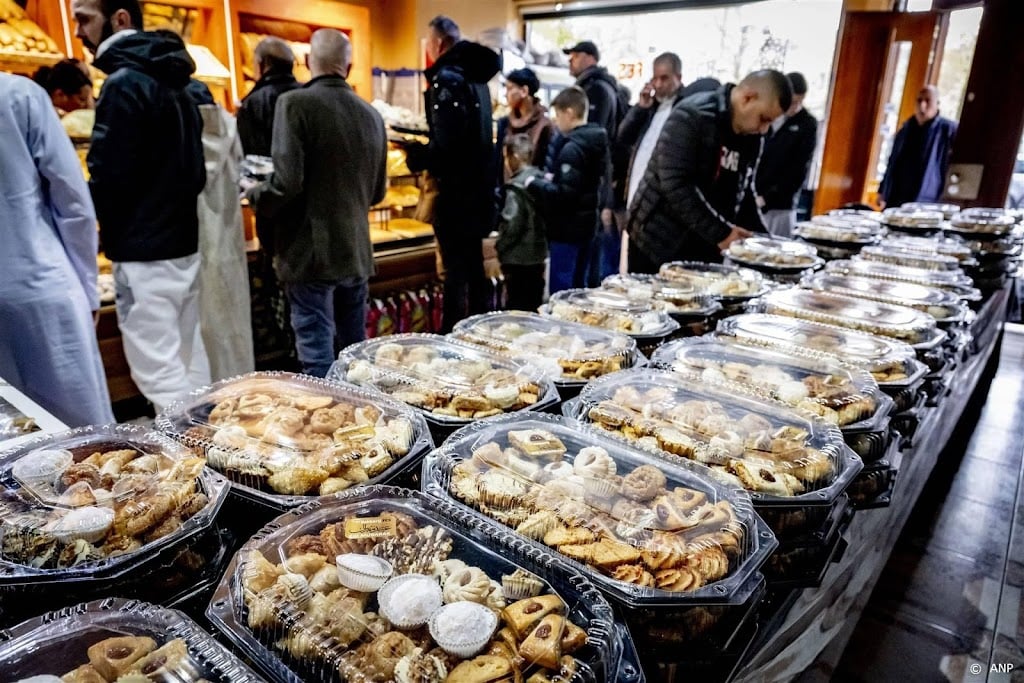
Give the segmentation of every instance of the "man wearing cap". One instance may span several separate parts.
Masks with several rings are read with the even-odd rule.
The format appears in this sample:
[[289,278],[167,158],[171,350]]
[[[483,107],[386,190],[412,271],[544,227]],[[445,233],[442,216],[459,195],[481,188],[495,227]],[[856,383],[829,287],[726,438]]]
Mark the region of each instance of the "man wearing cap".
[[773,123],[765,141],[764,149],[758,168],[756,183],[765,224],[771,234],[780,237],[790,237],[796,218],[795,204],[806,179],[817,140],[817,120],[802,106],[807,90],[807,83],[803,75],[797,72],[787,74],[793,89],[793,101],[788,111]]
[[583,89],[587,96],[589,103],[588,122],[599,124],[606,129],[610,140],[614,140],[618,123],[625,114],[625,110],[619,112],[619,86],[617,80],[609,73],[605,67],[599,66],[600,53],[596,44],[591,41],[581,41],[572,47],[564,49],[563,53],[569,56],[569,70],[571,75],[577,79],[576,85]]
[[531,165],[537,168],[543,168],[554,125],[536,95],[540,86],[539,80],[534,72],[528,68],[513,70],[505,76],[506,99],[511,113],[498,121],[496,150],[498,167],[502,171],[498,175],[499,184],[508,183],[511,178],[508,169],[504,167],[503,149],[505,141],[518,134],[526,134],[532,143],[533,153]]

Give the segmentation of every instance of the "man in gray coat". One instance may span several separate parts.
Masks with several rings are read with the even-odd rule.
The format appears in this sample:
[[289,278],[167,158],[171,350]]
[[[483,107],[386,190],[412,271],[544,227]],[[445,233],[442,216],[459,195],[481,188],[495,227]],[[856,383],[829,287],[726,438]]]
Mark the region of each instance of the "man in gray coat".
[[349,39],[339,31],[321,28],[312,35],[309,65],[313,78],[302,88],[283,94],[278,101],[274,118],[272,153],[274,172],[269,180],[248,192],[259,214],[275,217],[275,269],[290,304],[298,357],[306,374],[324,377],[335,357],[335,337],[342,347],[364,339],[369,279],[375,270],[368,217],[370,207],[383,199],[386,191],[386,135],[383,120],[371,106],[358,97],[346,81],[351,65],[352,48]]

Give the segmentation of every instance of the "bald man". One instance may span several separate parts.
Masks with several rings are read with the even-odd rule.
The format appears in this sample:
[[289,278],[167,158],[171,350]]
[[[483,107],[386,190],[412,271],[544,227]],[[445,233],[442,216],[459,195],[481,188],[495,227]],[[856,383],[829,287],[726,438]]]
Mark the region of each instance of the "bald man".
[[887,206],[897,207],[908,202],[937,202],[942,196],[952,147],[957,131],[957,122],[939,116],[939,94],[936,86],[928,85],[918,93],[914,115],[904,123],[894,138],[891,153],[885,174],[879,188],[879,203],[883,209]]
[[352,47],[347,36],[333,29],[320,29],[312,35],[309,65],[313,78],[301,88],[281,95],[274,118],[272,154],[275,169],[271,178],[248,193],[259,215],[274,219],[276,252],[273,265],[291,306],[291,319],[298,357],[305,373],[325,377],[338,349],[364,339],[369,277],[375,272],[368,220],[369,208],[383,199],[386,191],[386,136],[383,120],[371,106],[357,96],[346,80],[351,67]]
[[628,256],[629,272],[655,273],[662,263],[673,260],[722,261],[721,252],[734,241],[766,229],[756,203],[755,172],[763,146],[763,137],[775,119],[791,106],[793,88],[785,75],[772,69],[751,73],[737,85],[727,84],[713,91],[697,94],[680,102],[671,112],[630,207]]
[[245,154],[271,156],[271,138],[275,107],[278,98],[284,93],[300,87],[293,74],[294,56],[286,42],[278,38],[269,37],[262,40],[257,46],[254,52],[254,60],[258,79],[252,91],[242,100],[237,116],[239,132]]

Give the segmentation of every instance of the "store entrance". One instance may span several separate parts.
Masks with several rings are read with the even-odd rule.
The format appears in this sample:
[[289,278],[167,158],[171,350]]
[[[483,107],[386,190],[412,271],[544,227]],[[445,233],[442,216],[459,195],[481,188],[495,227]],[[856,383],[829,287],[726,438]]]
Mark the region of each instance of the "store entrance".
[[937,83],[942,49],[948,24],[948,14],[935,12],[915,13],[851,12],[846,15],[835,69],[821,176],[814,204],[814,213],[820,213],[850,203],[874,203],[879,182],[893,137],[899,125],[913,114],[917,94],[923,85]]

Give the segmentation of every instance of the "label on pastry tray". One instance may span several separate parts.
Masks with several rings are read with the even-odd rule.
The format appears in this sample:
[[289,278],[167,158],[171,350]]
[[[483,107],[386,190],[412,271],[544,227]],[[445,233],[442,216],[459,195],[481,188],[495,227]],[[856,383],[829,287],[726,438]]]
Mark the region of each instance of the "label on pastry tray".
[[370,518],[349,518],[345,520],[345,536],[349,539],[368,539],[397,537],[397,522],[395,516],[383,516]]

